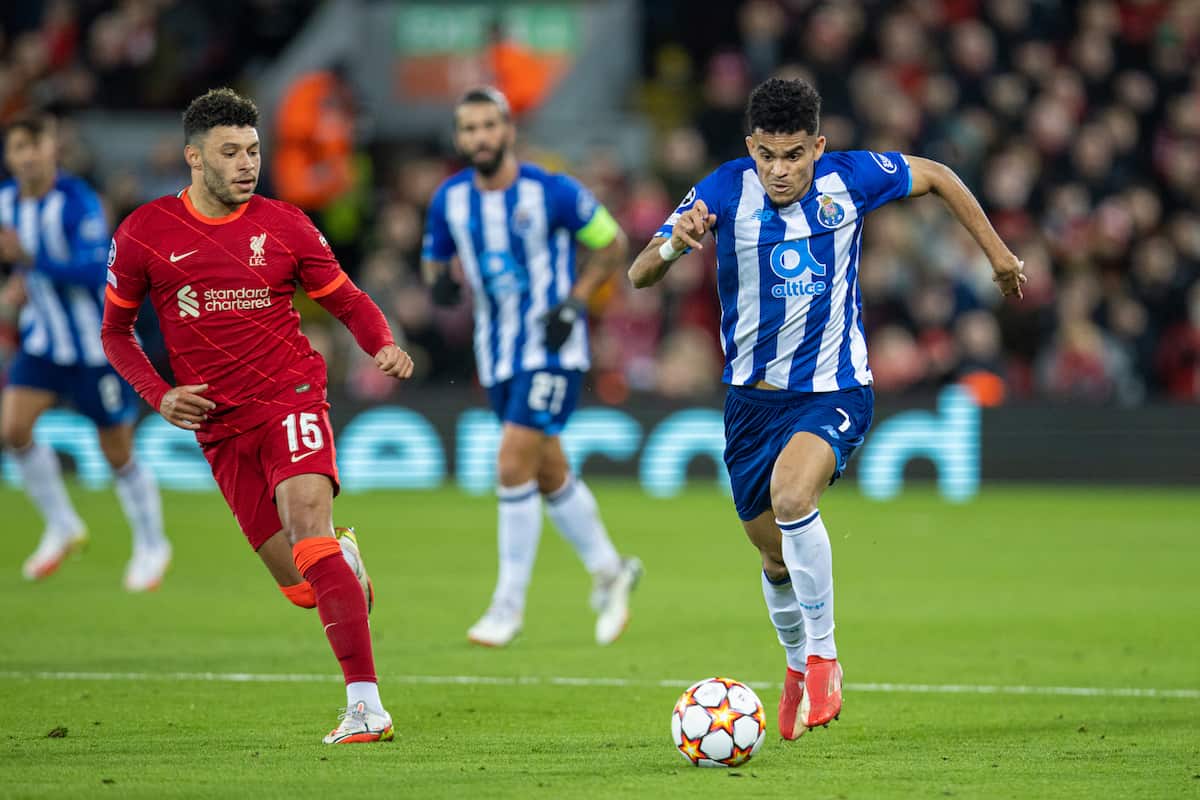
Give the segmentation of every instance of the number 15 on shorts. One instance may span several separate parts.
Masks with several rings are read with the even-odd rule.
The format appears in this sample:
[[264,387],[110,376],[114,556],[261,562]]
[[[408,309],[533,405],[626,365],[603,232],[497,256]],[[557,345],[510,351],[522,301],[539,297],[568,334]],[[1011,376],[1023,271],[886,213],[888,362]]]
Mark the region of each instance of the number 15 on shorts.
[[[319,422],[320,418],[319,414],[308,412],[299,412],[288,415],[281,423],[286,431],[288,442],[288,449],[292,452],[291,461],[294,463],[322,449],[324,442],[324,438]],[[300,453],[301,445],[307,452]]]

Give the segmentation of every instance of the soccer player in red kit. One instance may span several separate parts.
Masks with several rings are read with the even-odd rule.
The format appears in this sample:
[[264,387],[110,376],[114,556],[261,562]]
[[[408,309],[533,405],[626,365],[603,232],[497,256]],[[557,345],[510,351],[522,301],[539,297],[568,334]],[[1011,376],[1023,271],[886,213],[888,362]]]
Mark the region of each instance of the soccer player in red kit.
[[[342,322],[385,374],[402,380],[412,375],[412,359],[395,345],[384,315],[341,269],[321,234],[297,207],[254,194],[261,164],[256,105],[229,89],[215,89],[194,100],[184,113],[185,155],[193,181],[176,196],[164,197],[137,208],[117,229],[110,252],[102,340],[111,364],[168,422],[195,433],[219,487],[245,535],[288,597],[299,606],[316,607],[347,684],[347,708],[337,728],[324,738],[326,744],[390,740],[394,727],[379,698],[364,591],[343,556],[332,526],[332,500],[339,487],[333,438],[327,412],[325,363],[303,335],[291,300],[298,285]],[[153,367],[133,334],[138,309],[148,293],[157,312],[177,385],[169,386]]]

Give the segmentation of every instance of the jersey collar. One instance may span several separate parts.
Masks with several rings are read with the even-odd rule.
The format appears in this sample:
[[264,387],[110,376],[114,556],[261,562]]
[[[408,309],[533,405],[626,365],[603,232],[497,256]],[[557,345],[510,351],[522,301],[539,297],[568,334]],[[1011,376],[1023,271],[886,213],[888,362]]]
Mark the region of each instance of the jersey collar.
[[220,225],[229,223],[235,221],[243,215],[250,204],[249,200],[240,206],[234,211],[222,217],[210,217],[203,214],[196,209],[189,197],[189,191],[190,187],[186,187],[178,195],[188,213],[196,219],[204,223],[212,225]]

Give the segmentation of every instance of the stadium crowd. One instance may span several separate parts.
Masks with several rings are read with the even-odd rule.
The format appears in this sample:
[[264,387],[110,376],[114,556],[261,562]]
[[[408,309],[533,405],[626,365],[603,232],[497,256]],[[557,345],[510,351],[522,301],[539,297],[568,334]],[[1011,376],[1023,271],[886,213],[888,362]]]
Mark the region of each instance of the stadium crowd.
[[[644,75],[628,103],[652,125],[656,150],[650,172],[634,172],[607,150],[570,165],[548,150],[523,155],[571,171],[592,187],[623,225],[634,248],[640,248],[694,182],[723,160],[743,156],[743,108],[752,85],[769,75],[806,76],[823,94],[823,130],[830,149],[868,149],[919,154],[945,162],[974,190],[1030,277],[1022,301],[1001,302],[978,250],[934,198],[892,204],[875,213],[865,228],[862,289],[872,368],[880,394],[927,390],[964,380],[987,402],[1036,398],[1132,405],[1147,398],[1200,401],[1200,4],[1189,0],[947,0],[925,3],[794,0],[749,0],[710,8],[703,25],[676,26],[669,21],[694,13],[691,5],[675,0],[644,5]],[[33,105],[68,113],[81,108],[177,107],[196,90],[227,81],[251,90],[254,71],[288,39],[315,3],[251,2],[269,25],[216,25],[225,4],[130,0],[114,4],[55,0],[45,4],[16,4],[0,13],[0,122]],[[425,206],[436,184],[457,164],[452,154],[429,142],[360,144],[372,179],[358,202],[338,205],[337,219],[358,215],[344,265],[404,331],[422,381],[441,384],[472,378],[469,310],[434,308],[417,270]],[[679,261],[659,289],[634,293],[622,278],[608,285],[593,308],[593,391],[609,403],[643,391],[678,398],[711,398],[718,389],[721,365],[712,248]],[[144,174],[104,182],[114,220],[174,179],[175,147]],[[380,400],[396,389],[365,366],[342,375],[351,394]],[[310,336],[327,353],[354,347],[336,326],[309,325]],[[66,167],[90,175],[93,159],[66,128]],[[337,372],[357,359],[331,359]]]

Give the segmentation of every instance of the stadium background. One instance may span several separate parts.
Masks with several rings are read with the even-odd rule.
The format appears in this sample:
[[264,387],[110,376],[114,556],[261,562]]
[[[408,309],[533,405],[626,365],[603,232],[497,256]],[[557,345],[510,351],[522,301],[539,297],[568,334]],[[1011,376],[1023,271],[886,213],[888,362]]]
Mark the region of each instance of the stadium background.
[[[986,260],[935,198],[894,204],[876,213],[866,230],[862,278],[866,326],[882,421],[904,407],[935,410],[939,392],[959,384],[984,407],[979,434],[982,478],[1190,482],[1200,473],[1191,455],[1200,441],[1192,410],[1200,396],[1200,7],[1191,2],[1054,2],[962,0],[916,3],[749,0],[709,8],[703,25],[683,24],[688,4],[615,2],[518,4],[342,2],[58,2],[7,5],[0,15],[0,121],[29,108],[50,108],[64,118],[63,164],[100,186],[114,225],[139,204],[185,185],[177,116],[192,95],[226,83],[255,96],[263,110],[264,176],[260,190],[304,206],[331,240],[344,266],[385,311],[417,361],[417,378],[402,387],[380,378],[341,327],[301,297],[306,331],[330,363],[332,397],[339,426],[372,407],[404,405],[432,425],[450,477],[464,453],[491,440],[459,442],[464,410],[485,400],[473,376],[469,306],[434,308],[417,272],[424,208],[437,182],[458,167],[450,138],[450,107],[461,90],[481,82],[496,83],[510,95],[517,113],[521,156],[580,176],[614,212],[637,249],[697,178],[721,161],[742,154],[744,100],[753,84],[770,75],[805,75],[823,93],[823,130],[832,149],[900,150],[944,160],[973,188],[1030,277],[1022,302],[1003,302],[990,283]],[[583,405],[618,410],[648,435],[674,411],[720,408],[718,312],[711,251],[681,260],[661,286],[635,293],[618,275],[593,302],[593,364]],[[676,460],[704,475],[721,468],[691,454],[714,453],[717,419],[700,413],[685,416]],[[631,474],[641,461],[641,441],[588,462],[592,471]],[[429,449],[395,434],[382,446],[400,466]],[[77,420],[63,414],[45,421],[46,434],[74,441]],[[150,313],[140,329],[156,364],[167,367]],[[13,308],[4,308],[3,348],[14,347]],[[934,473],[919,458],[907,471],[926,478]],[[625,435],[596,416],[601,434]]]
[[[114,225],[136,205],[185,185],[179,111],[210,86],[231,84],[259,101],[266,158],[262,191],[306,205],[356,278],[405,334],[420,374],[402,387],[379,379],[343,329],[300,295],[305,330],[328,358],[344,484],[337,521],[356,525],[379,596],[371,623],[386,701],[400,724],[394,746],[333,752],[319,744],[341,690],[314,616],[287,605],[248,552],[189,435],[146,413],[136,444],[160,481],[175,564],[158,593],[133,595],[118,590],[129,534],[100,459],[92,432],[67,410],[46,416],[37,430],[73,463],[72,496],[93,534],[89,551],[38,585],[17,575],[41,522],[5,466],[0,488],[0,797],[327,797],[339,793],[423,797],[1066,797],[1195,797],[1200,786],[1197,541],[1200,371],[1200,5],[1192,0],[1021,0],[461,3],[276,0],[0,2],[0,122],[32,106],[63,114],[63,164],[100,187]],[[452,98],[479,80],[499,83],[519,107],[521,155],[577,174],[610,206],[638,248],[695,180],[722,159],[741,154],[741,112],[750,86],[768,74],[809,75],[825,95],[824,130],[834,148],[898,149],[947,161],[975,191],[1030,276],[1023,302],[1001,302],[979,255],[934,197],[888,205],[867,224],[862,290],[880,413],[850,479],[821,500],[836,552],[839,645],[847,667],[847,708],[839,722],[790,746],[774,733],[746,770],[720,774],[685,767],[667,741],[667,714],[683,686],[712,673],[752,681],[772,716],[782,667],[758,589],[758,560],[716,482],[721,398],[712,263],[689,255],[658,288],[633,293],[619,275],[594,304],[594,371],[566,444],[587,473],[615,542],[647,564],[631,627],[614,647],[594,647],[583,573],[565,543],[544,535],[521,640],[500,652],[469,647],[462,634],[484,606],[495,574],[495,500],[489,496],[495,431],[472,373],[469,311],[434,309],[416,274],[424,205],[437,182],[457,166],[449,141]],[[0,311],[0,362],[15,346],[11,307]],[[152,315],[143,315],[142,340],[164,368]]]

